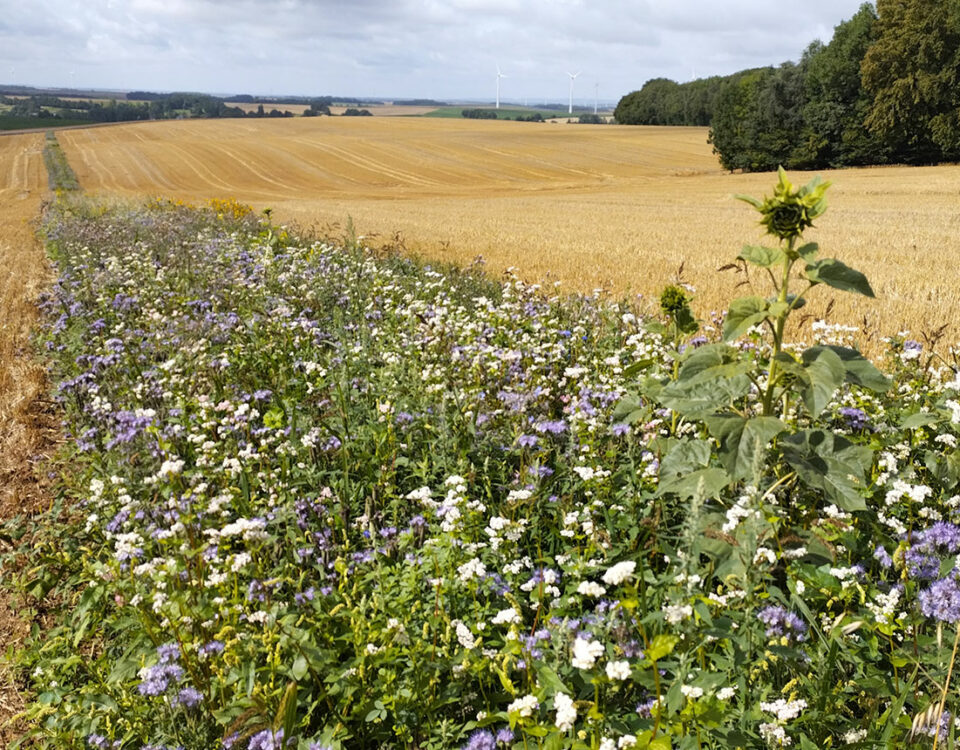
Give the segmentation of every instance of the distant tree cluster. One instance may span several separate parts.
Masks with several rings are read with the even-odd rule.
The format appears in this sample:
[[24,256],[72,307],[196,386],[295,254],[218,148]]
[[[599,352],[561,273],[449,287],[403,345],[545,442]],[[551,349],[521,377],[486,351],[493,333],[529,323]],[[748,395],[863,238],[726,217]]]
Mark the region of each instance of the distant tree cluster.
[[577,122],[579,124],[606,124],[607,120],[602,115],[591,113],[586,113],[579,115]]
[[343,112],[342,116],[346,116],[350,117],[355,116],[372,116],[372,113],[366,109],[348,108]]
[[474,119],[498,119],[498,112],[494,109],[488,109],[470,108],[461,110],[461,115],[463,118]]
[[960,160],[960,3],[956,0],[877,0],[875,8],[866,2],[853,17],[837,26],[831,43],[812,42],[799,61],[683,84],[656,78],[620,100],[615,113],[616,121],[627,124],[710,125],[710,140],[724,168],[760,171],[783,167],[805,169],[888,163],[928,163]]

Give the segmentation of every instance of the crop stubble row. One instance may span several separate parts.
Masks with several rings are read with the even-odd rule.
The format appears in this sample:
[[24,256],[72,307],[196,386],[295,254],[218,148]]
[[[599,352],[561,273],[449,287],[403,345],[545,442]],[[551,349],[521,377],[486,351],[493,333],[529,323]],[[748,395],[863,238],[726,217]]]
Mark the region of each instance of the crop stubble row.
[[[399,232],[408,248],[432,257],[467,263],[482,254],[493,271],[515,265],[526,279],[563,281],[566,289],[590,290],[598,287],[653,296],[684,265],[684,277],[698,289],[694,307],[703,314],[723,309],[740,277],[715,270],[734,257],[743,243],[764,241],[753,211],[732,195],[769,193],[776,178],[770,175],[729,175],[720,170],[702,129],[564,125],[404,118],[299,118],[282,120],[169,122],[63,132],[60,139],[82,185],[90,191],[124,195],[159,195],[193,201],[225,196],[275,210],[275,217],[307,226],[343,225],[349,215],[359,233],[387,241]],[[829,194],[830,208],[811,235],[825,250],[867,273],[879,298],[875,301],[838,294],[831,320],[858,325],[866,318],[873,335],[929,329],[959,319],[960,279],[951,269],[960,255],[960,168],[951,165],[921,168],[891,167],[820,173],[835,183]],[[821,313],[832,293],[817,292],[809,312]],[[806,181],[810,174],[793,174],[794,181]]]
[[[35,221],[47,190],[47,177],[42,158],[43,134],[0,136],[0,522],[11,516],[31,511],[41,503],[41,488],[31,466],[50,440],[52,423],[42,407],[46,389],[43,367],[31,357],[30,332],[38,317],[33,301],[51,278],[43,251],[35,236]],[[4,727],[5,722],[23,707],[23,702],[8,670],[0,657],[0,748],[14,737],[15,728]],[[27,624],[17,615],[18,605],[0,590],[0,644],[13,646],[26,634]]]

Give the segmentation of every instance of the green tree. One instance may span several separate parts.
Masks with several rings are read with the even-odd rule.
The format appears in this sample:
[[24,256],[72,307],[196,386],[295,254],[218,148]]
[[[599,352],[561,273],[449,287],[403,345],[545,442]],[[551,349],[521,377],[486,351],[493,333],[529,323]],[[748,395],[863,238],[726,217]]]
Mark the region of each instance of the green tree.
[[877,15],[871,4],[864,3],[853,17],[835,27],[833,38],[827,46],[815,41],[804,54],[806,104],[803,110],[805,125],[804,135],[797,153],[798,166],[831,167],[880,163],[886,160],[886,153],[881,144],[867,129],[864,122],[872,102],[861,81],[861,65],[868,49],[875,40]]
[[916,164],[960,157],[960,20],[960,0],[877,0],[877,39],[867,51],[861,68],[864,87],[873,100],[865,121],[866,126],[891,149],[893,158]]

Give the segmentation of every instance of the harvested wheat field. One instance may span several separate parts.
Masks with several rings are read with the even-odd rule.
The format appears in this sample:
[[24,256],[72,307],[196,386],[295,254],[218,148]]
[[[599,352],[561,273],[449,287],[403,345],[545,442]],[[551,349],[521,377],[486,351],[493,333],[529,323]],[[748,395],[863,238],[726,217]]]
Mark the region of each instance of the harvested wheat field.
[[[41,489],[32,467],[51,439],[51,421],[43,406],[46,389],[43,366],[32,360],[29,340],[30,330],[37,318],[34,302],[41,289],[50,279],[43,249],[34,237],[35,223],[46,191],[47,177],[42,158],[43,134],[0,136],[0,521],[21,513],[32,511],[41,504]],[[23,707],[0,653],[0,748],[13,738],[3,723]],[[17,617],[17,605],[0,593],[0,645],[11,646],[24,636],[28,626]],[[4,541],[0,538],[0,553],[7,552]]]
[[[723,309],[739,278],[715,269],[734,258],[742,244],[763,241],[752,208],[732,198],[737,193],[760,195],[773,189],[775,174],[733,175],[721,171],[708,143],[706,129],[546,124],[407,118],[301,118],[271,121],[182,121],[62,132],[60,140],[84,188],[97,193],[162,195],[191,201],[230,196],[260,208],[271,206],[280,220],[310,226],[344,225],[349,216],[358,232],[376,243],[400,238],[407,248],[434,257],[465,263],[482,254],[492,271],[515,265],[527,279],[563,281],[563,288],[654,294],[684,266],[684,278],[698,289],[695,308],[702,313]],[[811,236],[830,254],[867,273],[879,298],[875,301],[816,289],[809,310],[816,315],[835,296],[832,321],[865,326],[868,337],[911,329],[914,335],[960,318],[960,279],[950,269],[960,257],[960,168],[954,167],[854,169],[821,174],[835,183],[829,194],[830,209]],[[793,181],[804,181],[812,175],[794,173]],[[870,351],[877,342],[860,341]]]

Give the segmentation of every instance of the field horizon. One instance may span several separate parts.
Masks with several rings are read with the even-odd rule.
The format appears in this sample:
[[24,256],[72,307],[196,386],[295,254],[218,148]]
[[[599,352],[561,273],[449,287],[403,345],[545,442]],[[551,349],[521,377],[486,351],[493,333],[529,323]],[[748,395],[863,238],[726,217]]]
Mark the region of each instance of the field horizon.
[[[150,123],[61,133],[61,143],[84,188],[95,195],[160,196],[192,202],[229,197],[272,212],[275,219],[326,234],[343,232],[348,221],[369,245],[396,245],[429,258],[466,264],[481,255],[493,274],[513,266],[524,279],[545,283],[561,282],[560,290],[653,296],[683,268],[683,279],[698,289],[692,306],[702,317],[722,310],[744,278],[716,269],[734,259],[742,245],[765,242],[754,212],[733,196],[769,194],[776,179],[770,173],[732,174],[721,169],[707,141],[707,128],[568,125],[416,118],[295,118],[270,121],[191,121]],[[850,301],[837,296],[830,320],[864,329],[864,348],[876,351],[878,336],[935,329],[960,315],[958,283],[935,271],[928,258],[960,254],[955,196],[960,193],[960,170],[951,165],[928,167],[872,167],[818,172],[833,184],[828,194],[830,208],[812,233],[825,252],[866,273],[879,299]],[[816,290],[807,309],[812,317],[821,316],[834,295]],[[792,172],[793,182],[804,182],[815,173]]]

